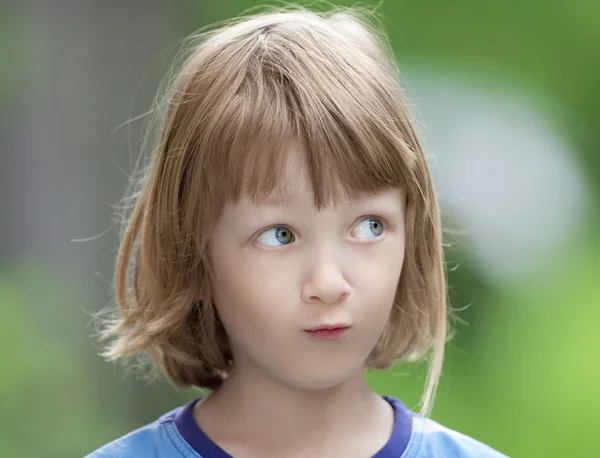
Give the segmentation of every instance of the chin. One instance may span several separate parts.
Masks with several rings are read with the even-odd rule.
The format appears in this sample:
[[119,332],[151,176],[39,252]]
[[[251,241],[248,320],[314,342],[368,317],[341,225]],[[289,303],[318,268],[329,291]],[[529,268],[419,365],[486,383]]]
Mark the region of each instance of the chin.
[[296,372],[288,375],[284,378],[280,377],[280,379],[289,385],[297,389],[304,390],[318,391],[332,389],[357,378],[357,376],[363,377],[362,366],[350,370],[347,368],[337,370],[331,367],[326,370],[321,370],[317,371],[313,370],[309,372],[301,373]]

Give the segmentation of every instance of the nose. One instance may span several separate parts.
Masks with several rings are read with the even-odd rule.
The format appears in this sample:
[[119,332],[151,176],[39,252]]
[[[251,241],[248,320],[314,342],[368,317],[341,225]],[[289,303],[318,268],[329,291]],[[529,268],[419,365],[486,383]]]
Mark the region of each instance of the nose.
[[335,263],[330,260],[325,260],[321,259],[318,263],[314,263],[303,284],[301,293],[304,303],[317,303],[322,302],[326,304],[331,305],[345,299],[349,296],[351,291],[349,283],[346,280],[341,270]]

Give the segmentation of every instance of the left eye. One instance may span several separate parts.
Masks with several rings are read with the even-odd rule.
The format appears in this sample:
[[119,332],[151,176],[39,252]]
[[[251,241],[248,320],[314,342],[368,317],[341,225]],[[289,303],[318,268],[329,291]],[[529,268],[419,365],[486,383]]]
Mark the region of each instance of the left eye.
[[353,234],[358,233],[357,238],[364,238],[371,239],[379,237],[383,233],[384,227],[383,222],[376,218],[366,218],[359,222],[353,231]]
[[268,246],[284,246],[289,244],[295,240],[294,236],[290,229],[284,226],[279,226],[268,229],[261,233],[257,239],[261,244]]

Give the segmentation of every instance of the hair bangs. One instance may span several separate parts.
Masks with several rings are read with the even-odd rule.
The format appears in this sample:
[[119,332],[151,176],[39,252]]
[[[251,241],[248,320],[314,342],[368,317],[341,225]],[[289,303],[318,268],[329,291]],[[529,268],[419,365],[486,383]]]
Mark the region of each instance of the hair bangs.
[[401,130],[406,120],[396,119],[404,104],[384,80],[389,71],[373,71],[378,62],[371,61],[370,66],[350,65],[346,62],[362,60],[343,55],[344,42],[340,41],[339,52],[316,52],[317,42],[310,52],[298,43],[287,25],[285,37],[274,24],[252,37],[242,78],[220,113],[215,113],[220,128],[212,134],[220,140],[214,152],[215,176],[221,177],[219,193],[235,203],[244,194],[256,202],[268,197],[283,197],[285,182],[282,178],[292,144],[298,145],[302,152],[303,165],[308,169],[316,209],[332,204],[336,205],[343,199],[353,199],[388,188],[405,188],[409,185],[415,164],[415,151],[419,145],[412,145],[409,137]]

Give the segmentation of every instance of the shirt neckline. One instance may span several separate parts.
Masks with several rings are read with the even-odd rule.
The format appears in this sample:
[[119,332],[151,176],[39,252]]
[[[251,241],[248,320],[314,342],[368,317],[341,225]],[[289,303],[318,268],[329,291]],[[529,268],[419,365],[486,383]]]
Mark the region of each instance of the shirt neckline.
[[[215,443],[198,425],[193,416],[193,407],[203,397],[199,397],[186,404],[182,408],[177,411],[172,419],[177,430],[180,435],[189,446],[199,455],[206,458],[234,458]],[[396,458],[402,456],[408,446],[412,433],[412,414],[400,400],[389,396],[382,396],[392,407],[394,411],[394,424],[391,436],[381,449],[374,455],[370,458]]]

